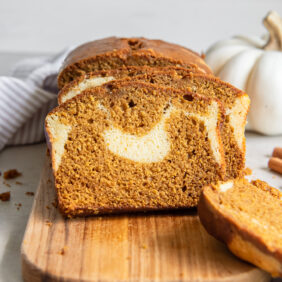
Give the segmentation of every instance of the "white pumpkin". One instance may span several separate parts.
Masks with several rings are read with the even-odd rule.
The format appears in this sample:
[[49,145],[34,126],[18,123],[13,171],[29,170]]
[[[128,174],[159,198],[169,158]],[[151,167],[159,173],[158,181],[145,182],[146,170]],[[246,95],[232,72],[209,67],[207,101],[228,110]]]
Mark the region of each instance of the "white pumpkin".
[[282,38],[282,20],[276,12],[270,12],[263,21],[265,26],[269,32],[269,36],[266,40],[255,37],[250,38],[238,36],[231,39],[218,42],[209,49],[206,54],[206,62],[212,69],[215,75],[241,89],[245,91],[250,97],[251,101],[251,105],[248,117],[247,129],[252,130],[268,135],[282,134]]

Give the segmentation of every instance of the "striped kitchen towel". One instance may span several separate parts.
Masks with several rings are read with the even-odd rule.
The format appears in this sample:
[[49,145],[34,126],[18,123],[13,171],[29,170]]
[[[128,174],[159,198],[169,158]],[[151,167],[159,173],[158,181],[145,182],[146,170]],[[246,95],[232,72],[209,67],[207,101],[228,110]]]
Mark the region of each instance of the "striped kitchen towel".
[[44,140],[44,119],[48,112],[57,105],[57,74],[63,61],[66,56],[73,48],[69,48],[54,56],[46,58],[46,57],[27,59],[19,63],[15,68],[11,77],[4,76],[0,77],[0,151],[7,145],[32,144]]

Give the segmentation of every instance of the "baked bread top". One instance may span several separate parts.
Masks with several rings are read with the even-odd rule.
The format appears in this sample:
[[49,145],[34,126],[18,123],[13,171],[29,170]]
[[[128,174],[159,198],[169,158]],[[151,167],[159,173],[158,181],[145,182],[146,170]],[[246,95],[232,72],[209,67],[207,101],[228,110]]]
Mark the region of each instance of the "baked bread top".
[[269,272],[274,276],[282,276],[282,193],[261,180],[257,180],[250,183],[245,179],[237,179],[237,180],[221,183],[204,187],[200,199],[198,209],[200,219],[207,231],[218,239],[226,243],[229,249],[237,256],[256,265]]
[[211,70],[200,56],[196,53],[182,46],[170,43],[160,40],[151,40],[144,38],[127,38],[109,37],[106,38],[89,42],[78,47],[68,55],[63,64],[58,77],[58,86],[61,88],[76,77],[89,72],[106,69],[118,68],[125,65],[142,66],[144,65],[160,67],[171,65],[178,66],[183,66],[192,70],[195,71],[212,74]]

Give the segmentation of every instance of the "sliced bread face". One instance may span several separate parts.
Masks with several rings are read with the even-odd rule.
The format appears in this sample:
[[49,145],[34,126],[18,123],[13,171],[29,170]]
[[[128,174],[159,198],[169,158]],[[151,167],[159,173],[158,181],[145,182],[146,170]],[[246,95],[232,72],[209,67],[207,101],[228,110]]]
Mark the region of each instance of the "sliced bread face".
[[242,259],[254,264],[270,273],[274,276],[282,276],[282,194],[279,190],[269,186],[267,183],[257,180],[250,183],[245,179],[239,179],[234,181],[222,182],[216,185],[211,185],[204,188],[199,201],[198,210],[199,216],[203,225],[209,233],[218,239],[226,243],[231,252]]
[[199,55],[192,51],[179,45],[174,44],[159,40],[151,40],[144,38],[124,38],[110,37],[99,40],[92,41],[80,46],[70,53],[65,60],[58,77],[58,86],[61,88],[68,83],[80,76],[95,71],[113,69],[119,68],[125,66],[149,66],[154,67],[177,66],[182,66],[192,71],[213,74],[210,69]]
[[177,67],[156,68],[144,67],[130,67],[120,69],[96,72],[82,76],[65,86],[60,92],[58,98],[58,103],[60,104],[83,92],[84,90],[98,86],[109,81],[113,81],[119,79],[126,79],[136,81],[142,81],[156,85],[172,87],[179,89],[186,90],[210,97],[219,99],[222,103],[224,107],[226,115],[221,131],[225,154],[226,168],[227,170],[226,175],[227,179],[239,177],[243,172],[245,165],[245,138],[244,133],[247,113],[249,108],[250,100],[247,94],[227,83],[223,82],[217,78],[201,74],[195,74],[183,68]]
[[60,209],[65,216],[79,216],[120,212],[186,208],[195,207],[198,203],[200,192],[203,186],[225,178],[225,163],[219,127],[222,122],[223,112],[220,102],[215,99],[201,96],[194,93],[156,86],[147,83],[127,81],[108,82],[100,87],[92,88],[62,104],[51,112],[46,119],[46,130],[52,159],[52,163]]
[[127,79],[140,80],[140,75],[144,76],[145,75],[151,75],[152,73],[159,72],[163,69],[168,70],[176,70],[180,69],[176,67],[162,68],[153,68],[145,66],[140,67],[136,66],[127,66],[129,67],[124,67],[116,69],[104,70],[93,72],[88,73],[78,77],[64,86],[60,91],[58,95],[58,103],[59,105],[76,96],[80,94],[85,90],[95,87],[100,86],[107,82],[116,80],[121,79]]

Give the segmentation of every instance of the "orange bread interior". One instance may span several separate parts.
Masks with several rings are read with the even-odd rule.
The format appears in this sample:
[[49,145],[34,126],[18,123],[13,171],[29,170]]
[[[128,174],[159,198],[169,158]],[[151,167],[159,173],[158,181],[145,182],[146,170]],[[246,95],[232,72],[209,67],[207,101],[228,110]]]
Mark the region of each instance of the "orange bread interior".
[[221,104],[218,100],[192,93],[153,85],[146,83],[130,81],[117,81],[107,83],[100,87],[92,88],[62,104],[49,113],[46,119],[46,131],[48,139],[60,209],[67,216],[88,215],[100,213],[139,211],[166,209],[188,208],[197,206],[202,186],[224,179],[225,175],[225,163],[220,132],[220,126],[223,120],[223,110]]
[[267,183],[257,180],[250,183],[245,179],[225,182],[205,187],[202,194],[198,209],[201,221],[209,233],[213,235],[217,238],[225,242],[233,253],[241,258],[250,262],[264,269],[275,276],[282,276],[282,194],[279,190],[269,186]]

